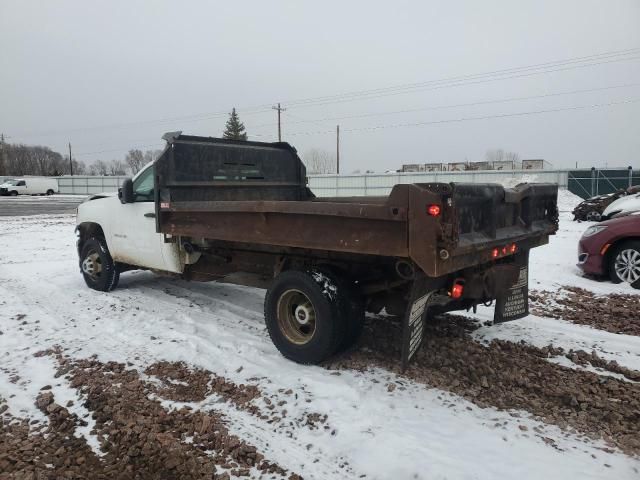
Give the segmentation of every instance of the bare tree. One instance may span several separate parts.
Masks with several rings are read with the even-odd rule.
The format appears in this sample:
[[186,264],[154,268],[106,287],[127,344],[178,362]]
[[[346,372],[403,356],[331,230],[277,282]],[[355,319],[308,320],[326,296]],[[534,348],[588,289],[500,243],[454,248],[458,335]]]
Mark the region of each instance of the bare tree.
[[17,176],[26,175],[41,175],[45,176],[54,175],[59,175],[63,173],[62,169],[64,160],[61,154],[52,150],[48,147],[42,146],[30,146],[22,144],[2,144],[3,167],[6,175],[13,175]]
[[127,175],[126,167],[127,169],[126,164],[121,160],[113,159],[108,165],[109,175],[116,176]]
[[487,162],[499,162],[504,160],[505,158],[505,151],[502,149],[491,149],[493,150],[488,150],[486,153],[485,158]]
[[144,152],[144,165],[156,160],[162,154],[162,150],[148,150]]
[[505,153],[505,160],[510,161],[512,161],[514,164],[520,161],[520,157],[518,153],[508,151],[508,152]]
[[314,148],[307,151],[303,156],[303,160],[310,174],[319,174],[336,173],[336,160],[335,155],[325,150],[317,148]]
[[90,175],[100,175],[105,176],[109,174],[109,166],[106,161],[101,160],[97,160],[89,166],[89,171]]
[[131,171],[134,176],[145,164],[145,160],[144,155],[142,151],[138,149],[132,149],[126,154],[125,160],[129,167]]

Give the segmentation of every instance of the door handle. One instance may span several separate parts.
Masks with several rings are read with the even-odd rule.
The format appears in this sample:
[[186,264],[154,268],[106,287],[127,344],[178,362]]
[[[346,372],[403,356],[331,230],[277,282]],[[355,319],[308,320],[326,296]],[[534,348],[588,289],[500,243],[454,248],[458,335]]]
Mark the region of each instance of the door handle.
[[156,216],[156,214],[154,213],[146,213],[145,212],[144,217],[151,218],[155,218]]

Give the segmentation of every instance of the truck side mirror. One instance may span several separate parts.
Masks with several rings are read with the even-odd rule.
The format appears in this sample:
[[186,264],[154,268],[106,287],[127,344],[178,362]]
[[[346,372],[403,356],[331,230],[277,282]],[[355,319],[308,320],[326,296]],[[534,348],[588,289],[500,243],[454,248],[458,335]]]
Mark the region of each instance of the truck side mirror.
[[131,178],[128,178],[123,181],[122,186],[118,191],[118,196],[122,204],[130,203],[134,203],[133,182]]

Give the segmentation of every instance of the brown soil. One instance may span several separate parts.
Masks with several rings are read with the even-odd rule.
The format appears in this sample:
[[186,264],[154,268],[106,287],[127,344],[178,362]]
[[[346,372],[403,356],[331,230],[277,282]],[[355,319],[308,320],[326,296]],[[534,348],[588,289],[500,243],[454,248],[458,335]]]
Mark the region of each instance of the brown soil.
[[[602,438],[629,454],[640,454],[640,385],[610,377],[568,368],[549,362],[546,358],[563,354],[581,364],[596,362],[598,367],[620,373],[631,379],[639,379],[640,372],[632,371],[583,352],[567,352],[550,346],[541,349],[529,345],[496,340],[485,346],[472,339],[469,333],[475,326],[463,317],[447,315],[434,322],[427,330],[424,343],[404,375],[409,378],[462,396],[481,407],[491,406],[501,409],[520,409],[528,411],[545,422],[557,425],[564,429],[573,429],[592,438]],[[366,369],[376,366],[400,373],[400,322],[369,319],[360,346],[327,364],[328,368]]]
[[97,456],[82,437],[74,437],[76,427],[87,423],[57,403],[53,393],[47,389],[40,393],[35,405],[50,419],[48,425],[31,425],[29,419],[15,418],[1,403],[0,447],[0,478],[39,478],[206,479],[263,475],[268,478],[300,478],[267,459],[253,446],[229,433],[222,416],[216,412],[196,411],[189,407],[167,411],[154,396],[186,402],[199,401],[212,392],[218,393],[226,400],[241,406],[245,405],[259,394],[257,387],[237,385],[219,377],[209,384],[208,372],[187,369],[185,365],[163,362],[150,366],[146,373],[171,382],[164,385],[143,381],[137,371],[115,362],[102,363],[94,359],[72,360],[59,353],[49,351],[59,362],[58,375],[66,378],[85,398],[84,404],[96,422],[92,432],[98,439],[103,456]]
[[531,306],[531,313],[540,316],[567,320],[574,323],[586,325],[609,332],[640,336],[640,295],[612,294],[607,296],[597,297],[590,291],[575,287],[566,286],[556,292],[542,291],[534,291],[530,292]]

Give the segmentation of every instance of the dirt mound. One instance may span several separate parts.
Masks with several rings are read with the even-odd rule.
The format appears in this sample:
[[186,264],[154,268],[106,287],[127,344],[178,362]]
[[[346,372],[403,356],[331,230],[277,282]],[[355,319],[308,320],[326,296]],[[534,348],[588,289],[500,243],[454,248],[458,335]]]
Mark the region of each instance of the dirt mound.
[[[461,395],[481,407],[493,406],[502,409],[521,409],[530,412],[546,422],[557,425],[564,429],[571,428],[592,438],[603,438],[627,453],[640,454],[640,385],[585,371],[571,369],[546,361],[548,357],[565,355],[570,358],[576,355],[585,363],[589,354],[564,351],[550,346],[541,349],[528,345],[495,340],[486,346],[474,341],[469,334],[474,325],[465,318],[446,315],[429,325],[423,345],[405,374],[408,378]],[[330,368],[348,368],[365,369],[375,366],[400,372],[400,322],[370,319],[367,323],[360,347],[326,365]],[[640,373],[627,370],[625,374],[636,379]],[[614,367],[608,362],[601,361],[600,368]]]
[[590,291],[576,287],[566,286],[556,292],[542,291],[534,291],[530,292],[531,306],[531,313],[540,316],[567,320],[574,323],[586,325],[609,332],[640,336],[640,295],[612,294],[607,296],[597,297]]
[[[87,423],[57,403],[52,391],[42,391],[35,404],[49,419],[48,426],[30,426],[28,419],[17,419],[5,411],[0,431],[0,471],[13,476],[8,478],[135,478],[146,479],[169,478],[192,479],[264,475],[276,478],[300,478],[267,459],[253,446],[229,433],[222,416],[215,412],[195,411],[189,407],[167,411],[154,396],[163,398],[163,394],[186,401],[201,399],[213,387],[202,381],[210,376],[208,372],[188,369],[182,364],[157,364],[147,369],[177,388],[175,389],[142,380],[137,371],[115,362],[102,363],[94,359],[72,360],[56,352],[47,352],[56,356],[60,366],[58,374],[63,376],[85,397],[83,404],[91,413],[96,425],[91,432],[96,438],[100,451],[96,453],[83,437],[75,438],[76,428]],[[251,387],[241,388],[224,379],[218,379],[227,396],[241,403],[254,394]],[[185,389],[190,383],[195,384],[192,393]]]

